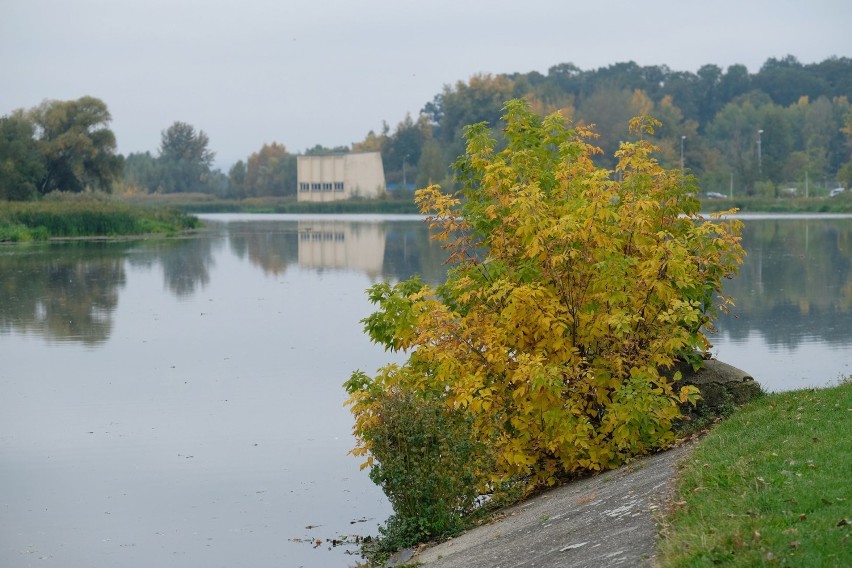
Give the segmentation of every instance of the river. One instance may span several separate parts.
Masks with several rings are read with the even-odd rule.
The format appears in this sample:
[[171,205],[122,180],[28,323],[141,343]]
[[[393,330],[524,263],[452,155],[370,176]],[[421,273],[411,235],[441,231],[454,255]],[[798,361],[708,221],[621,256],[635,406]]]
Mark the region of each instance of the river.
[[[357,547],[331,543],[373,533],[392,510],[349,451],[354,442],[342,384],[356,368],[370,372],[395,358],[367,340],[359,321],[372,311],[364,290],[376,281],[405,279],[416,272],[433,284],[444,278],[443,252],[429,241],[425,225],[416,217],[362,216],[206,215],[207,230],[190,238],[117,242],[70,242],[0,248],[0,566],[355,566]],[[714,356],[750,371],[768,391],[830,385],[852,372],[852,216],[745,216],[744,245],[749,254],[740,275],[726,285],[738,304],[712,337]]]

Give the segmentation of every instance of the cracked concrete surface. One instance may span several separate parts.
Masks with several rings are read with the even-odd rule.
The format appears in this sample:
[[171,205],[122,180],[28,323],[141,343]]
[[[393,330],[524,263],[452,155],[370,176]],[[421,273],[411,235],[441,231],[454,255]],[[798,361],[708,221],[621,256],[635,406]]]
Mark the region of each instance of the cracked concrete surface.
[[546,492],[506,510],[505,516],[490,524],[475,528],[449,541],[424,549],[411,560],[429,568],[472,568],[650,566],[653,562],[656,536],[655,516],[663,507],[679,462],[691,450],[691,443],[634,462],[617,470],[573,482]]

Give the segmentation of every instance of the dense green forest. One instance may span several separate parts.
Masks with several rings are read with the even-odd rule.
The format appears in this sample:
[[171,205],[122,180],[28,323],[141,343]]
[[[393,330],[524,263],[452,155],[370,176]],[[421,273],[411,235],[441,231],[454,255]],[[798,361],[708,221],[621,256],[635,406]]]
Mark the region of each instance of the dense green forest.
[[[696,73],[627,62],[585,71],[568,62],[552,66],[546,74],[535,72],[477,76],[446,86],[413,118],[409,113],[393,129],[385,122],[380,133],[371,131],[348,147],[329,148],[318,145],[305,153],[381,151],[389,188],[420,188],[432,182],[453,188],[451,164],[464,152],[463,128],[482,121],[496,127],[506,100],[524,97],[539,114],[558,111],[576,124],[595,125],[602,153],[598,158],[602,167],[611,167],[613,153],[621,141],[628,140],[627,125],[630,117],[648,113],[664,123],[655,135],[661,163],[668,168],[682,167],[697,176],[703,191],[746,196],[827,195],[831,187],[852,185],[852,58],[836,57],[805,65],[792,56],[768,59],[753,75],[742,65],[703,65]],[[57,190],[76,192],[89,188],[133,194],[198,192],[233,198],[296,196],[296,157],[281,143],[266,144],[224,173],[213,166],[215,154],[204,131],[179,121],[162,130],[160,147],[154,152],[116,154],[116,138],[108,127],[111,117],[105,103],[95,98],[85,97],[75,101],[50,101],[0,117],[0,200],[27,200]]]

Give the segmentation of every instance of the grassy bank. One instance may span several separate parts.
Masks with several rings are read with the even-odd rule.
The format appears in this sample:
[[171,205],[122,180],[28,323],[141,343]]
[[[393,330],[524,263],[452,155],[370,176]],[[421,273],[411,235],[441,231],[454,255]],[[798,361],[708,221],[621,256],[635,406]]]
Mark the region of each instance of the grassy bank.
[[832,198],[817,197],[805,198],[758,198],[736,197],[732,199],[702,199],[702,211],[708,212],[723,211],[732,208],[736,208],[743,212],[780,213],[852,213],[852,192],[846,192],[846,194]]
[[768,395],[752,402],[719,425],[701,441],[680,474],[671,513],[664,523],[659,547],[660,563],[663,567],[696,566],[852,566],[852,450],[852,382],[848,381],[838,387]]
[[97,237],[110,237],[161,234],[171,235],[200,226],[198,219],[175,209],[135,207],[125,203],[120,203],[108,198],[82,195],[57,197],[37,202],[0,202],[0,242],[21,242],[54,238]]
[[346,213],[395,214],[415,214],[419,212],[412,198],[406,199],[397,197],[386,199],[358,199],[320,203],[300,202],[291,197],[286,198],[278,197],[250,198],[239,200],[219,198],[215,196],[204,194],[155,194],[151,195],[128,196],[119,198],[125,203],[148,207],[169,207],[191,213],[262,213],[307,214],[323,213],[332,214]]
[[[117,197],[121,202],[147,207],[169,207],[192,213],[285,213],[289,214],[342,213],[419,214],[412,195],[404,196],[395,195],[386,199],[358,199],[320,203],[297,202],[294,197],[277,197],[249,198],[240,200],[219,198],[210,194],[190,193],[176,194],[145,194]],[[832,198],[786,198],[782,199],[764,198],[706,199],[702,200],[702,210],[708,212],[727,210],[734,207],[744,212],[789,213],[799,212],[826,213],[852,213],[852,191],[847,194]]]

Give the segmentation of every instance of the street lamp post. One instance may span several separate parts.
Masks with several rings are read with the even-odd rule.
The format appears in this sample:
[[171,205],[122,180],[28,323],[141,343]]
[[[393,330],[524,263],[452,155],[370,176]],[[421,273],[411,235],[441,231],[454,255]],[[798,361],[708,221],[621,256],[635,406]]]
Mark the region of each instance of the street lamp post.
[[759,176],[762,176],[762,165],[761,142],[761,134],[765,131],[760,128],[757,132],[757,144],[758,166]]
[[682,135],[681,137],[680,154],[680,166],[681,170],[684,170],[684,143],[686,139],[686,135]]
[[406,168],[406,162],[409,156],[410,155],[406,154],[403,159],[403,190],[407,190]]

